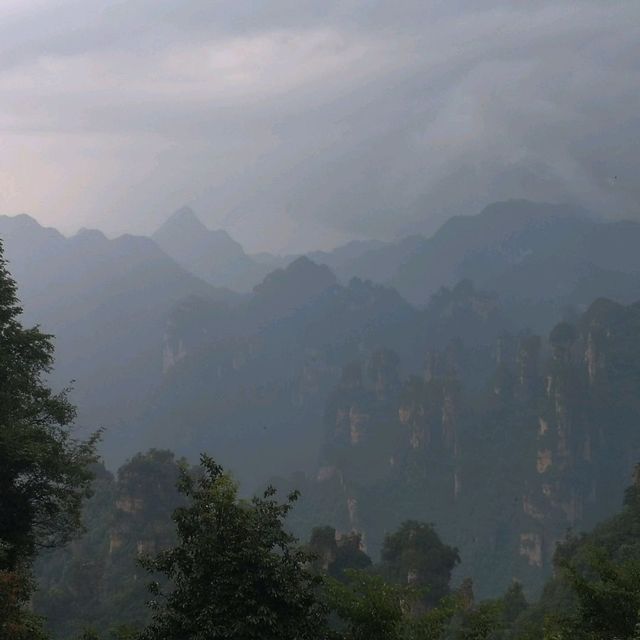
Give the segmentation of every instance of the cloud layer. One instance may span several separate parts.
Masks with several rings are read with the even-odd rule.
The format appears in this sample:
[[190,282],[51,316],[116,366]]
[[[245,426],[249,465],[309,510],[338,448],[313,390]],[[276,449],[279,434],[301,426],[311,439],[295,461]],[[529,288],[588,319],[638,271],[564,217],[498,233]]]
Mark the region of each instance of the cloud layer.
[[70,230],[86,224],[110,231],[148,232],[177,207],[190,202],[212,226],[224,226],[251,249],[303,249],[334,244],[348,237],[389,237],[432,228],[450,213],[471,212],[491,200],[512,197],[578,202],[612,217],[633,217],[640,214],[640,4],[636,1],[517,2],[336,0],[130,0],[5,0],[0,7],[0,213],[30,212],[44,222]]

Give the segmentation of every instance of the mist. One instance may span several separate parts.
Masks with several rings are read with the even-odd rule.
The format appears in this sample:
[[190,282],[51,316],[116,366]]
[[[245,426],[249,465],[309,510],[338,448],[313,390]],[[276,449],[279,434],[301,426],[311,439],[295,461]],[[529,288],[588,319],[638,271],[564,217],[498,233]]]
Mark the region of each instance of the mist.
[[225,228],[249,250],[297,252],[334,246],[352,238],[389,239],[416,232],[431,232],[450,215],[473,212],[492,201],[513,197],[581,204],[609,218],[632,218],[638,215],[640,9],[636,2],[532,2],[528,3],[414,2],[145,2],[124,3],[57,1],[5,2],[0,10],[0,126],[3,134],[0,162],[0,211],[6,214],[29,213],[42,222],[70,232],[87,225],[111,233],[151,233],[172,211],[185,204],[193,206],[210,226]]
[[426,640],[639,639],[640,615],[640,5],[639,1],[301,0],[0,0],[0,640]]

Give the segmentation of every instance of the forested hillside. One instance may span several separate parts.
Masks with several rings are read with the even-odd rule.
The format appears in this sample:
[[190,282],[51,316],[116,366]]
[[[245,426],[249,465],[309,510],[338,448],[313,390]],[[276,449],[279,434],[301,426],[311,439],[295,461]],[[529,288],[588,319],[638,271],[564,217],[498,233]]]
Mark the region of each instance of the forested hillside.
[[[291,571],[309,597],[304,606],[287,589],[279,593],[318,634],[325,615],[334,636],[354,640],[388,624],[390,638],[462,638],[484,626],[497,638],[534,638],[545,625],[561,634],[581,625],[583,545],[566,533],[589,530],[614,513],[640,455],[640,342],[640,303],[629,303],[636,294],[635,226],[595,222],[582,213],[515,203],[493,206],[477,216],[453,221],[430,239],[410,239],[398,244],[360,243],[335,252],[286,259],[244,295],[210,286],[145,238],[123,237],[111,240],[94,231],[67,238],[24,217],[3,220],[10,265],[24,283],[25,321],[36,318],[55,332],[61,368],[51,373],[50,354],[41,362],[42,374],[57,389],[70,380],[75,367],[81,380],[69,398],[79,402],[79,436],[104,427],[103,442],[69,440],[77,458],[64,539],[51,550],[24,549],[18,577],[22,595],[4,605],[17,617],[28,599],[55,639],[134,637],[146,626],[149,639],[161,636],[175,613],[147,609],[147,570],[168,576],[156,589],[168,589],[177,571],[187,571],[182,551],[166,556],[167,549],[192,549],[180,519],[212,506],[199,498],[198,488],[239,507],[234,527],[248,526],[243,509],[251,507],[271,541],[264,549],[265,572]],[[388,282],[416,263],[426,291],[434,289],[424,305],[411,304]],[[279,510],[269,489],[264,503],[248,500],[270,482],[282,497],[299,490],[300,498]],[[369,255],[383,284],[345,275]],[[298,565],[274,567],[274,548],[291,548]],[[70,425],[74,410],[65,395],[51,420]],[[598,250],[594,233],[609,239],[627,237],[616,252]],[[604,553],[613,552],[603,524],[589,540]],[[356,612],[372,599],[383,617],[373,623]],[[190,575],[184,574],[184,598],[196,598]],[[92,475],[92,496],[84,502],[80,528],[79,505]],[[425,246],[435,246],[427,263],[415,262]],[[632,489],[620,523],[633,517]],[[560,607],[577,606],[572,617],[558,617]],[[40,248],[36,257],[24,258],[28,242]],[[216,461],[197,465],[201,452],[208,452]],[[4,571],[13,576],[19,565],[6,561]],[[546,267],[560,274],[550,287]],[[203,529],[202,550],[214,544]],[[42,629],[36,615],[25,629]],[[6,485],[20,487],[20,471]],[[570,265],[558,271],[554,255]],[[8,545],[13,523],[5,516]],[[237,529],[238,540],[257,540]],[[229,470],[218,478],[217,460]],[[33,565],[39,589],[28,578]]]
[[[302,505],[294,524],[301,534],[319,519],[345,531],[352,529],[362,532],[367,550],[377,555],[385,533],[407,518],[416,517],[436,522],[444,536],[462,551],[461,573],[474,576],[478,594],[492,595],[503,591],[515,577],[522,582],[533,596],[551,570],[555,547],[568,530],[583,531],[613,512],[640,456],[639,421],[640,363],[637,338],[640,327],[640,306],[622,306],[601,298],[574,323],[561,322],[544,338],[531,334],[501,336],[491,354],[469,350],[454,342],[448,349],[429,353],[422,373],[401,377],[399,356],[388,350],[375,351],[367,360],[348,364],[325,409],[325,442],[316,474],[304,479]],[[464,382],[481,375],[483,385]],[[291,481],[300,488],[302,479],[298,476]]]

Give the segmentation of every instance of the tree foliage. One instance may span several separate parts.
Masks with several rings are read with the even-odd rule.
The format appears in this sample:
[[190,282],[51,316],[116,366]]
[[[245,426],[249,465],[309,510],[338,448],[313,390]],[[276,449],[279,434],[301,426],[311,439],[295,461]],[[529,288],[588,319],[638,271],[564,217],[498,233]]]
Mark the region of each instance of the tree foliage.
[[142,635],[145,640],[212,640],[216,639],[243,640],[318,640],[325,631],[325,609],[316,596],[321,579],[311,573],[308,567],[311,557],[297,546],[295,538],[284,530],[283,522],[298,495],[292,494],[284,505],[277,502],[272,488],[250,501],[239,500],[235,484],[210,457],[203,455],[201,459],[202,473],[197,479],[183,469],[178,487],[188,500],[188,504],[176,510],[173,517],[176,524],[178,541],[176,546],[143,561],[149,572],[164,574],[171,584],[170,592],[164,593],[157,582],[152,583],[151,590],[155,597],[151,604],[154,611],[153,621]]
[[38,616],[24,610],[24,605],[28,600],[34,588],[33,581],[28,572],[23,570],[0,570],[0,640],[44,640],[46,636],[43,630],[43,620]]
[[581,550],[586,557],[586,562],[582,565],[568,561],[563,562],[564,577],[576,596],[577,605],[573,611],[556,613],[547,623],[547,637],[562,640],[635,640],[639,637],[640,625],[640,558],[635,556],[619,562],[614,561],[603,548],[590,545]]
[[405,521],[395,533],[386,536],[381,555],[383,574],[392,581],[401,584],[409,584],[425,589],[424,603],[433,606],[449,593],[449,585],[451,573],[460,560],[457,550],[443,543],[432,525],[416,521]]
[[53,365],[52,337],[41,332],[38,327],[25,329],[20,320],[22,310],[18,301],[16,284],[10,275],[0,246],[0,605],[3,609],[0,624],[0,637],[19,638],[24,631],[26,637],[37,637],[37,620],[22,609],[34,589],[30,574],[31,561],[38,547],[57,545],[66,541],[80,525],[81,502],[88,493],[91,476],[87,466],[94,460],[95,437],[84,443],[73,438],[70,427],[76,412],[64,392],[56,394],[47,386],[46,377]]

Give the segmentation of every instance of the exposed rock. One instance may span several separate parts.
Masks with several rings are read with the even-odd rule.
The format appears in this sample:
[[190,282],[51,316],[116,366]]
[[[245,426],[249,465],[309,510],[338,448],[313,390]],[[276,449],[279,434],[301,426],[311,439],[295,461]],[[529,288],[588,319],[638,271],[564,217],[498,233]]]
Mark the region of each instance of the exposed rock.
[[353,531],[357,531],[359,529],[358,520],[358,503],[357,499],[353,496],[349,496],[347,499],[347,506],[350,526]]
[[349,416],[350,441],[352,445],[356,445],[360,443],[365,434],[365,429],[370,417],[361,411],[357,407],[353,406],[350,409]]
[[175,365],[186,357],[187,353],[183,340],[179,339],[174,344],[165,333],[162,355],[162,370],[163,374],[168,373]]
[[139,512],[143,509],[144,505],[144,501],[142,498],[129,496],[124,496],[117,499],[115,505],[117,509],[123,512],[130,514],[134,514]]
[[543,563],[542,548],[542,538],[540,534],[536,533],[520,533],[520,541],[519,554],[527,558],[527,561],[530,566],[542,567]]
[[124,539],[120,533],[112,531],[109,538],[109,554],[112,554],[122,548],[124,544]]
[[552,453],[548,448],[543,450],[539,450],[537,456],[536,468],[538,473],[541,474],[545,473],[552,465]]
[[455,456],[457,446],[456,439],[457,411],[457,389],[449,385],[446,385],[443,393],[442,416],[442,429],[443,443],[446,450],[453,451]]
[[524,513],[529,516],[536,520],[543,520],[545,516],[544,512],[540,508],[536,507],[529,496],[525,495],[522,500],[523,510]]
[[319,469],[317,473],[316,478],[318,482],[323,482],[331,479],[335,477],[338,472],[335,466],[324,466]]
[[541,437],[545,435],[548,432],[549,428],[548,422],[543,418],[541,416],[539,419],[539,424],[538,435]]

